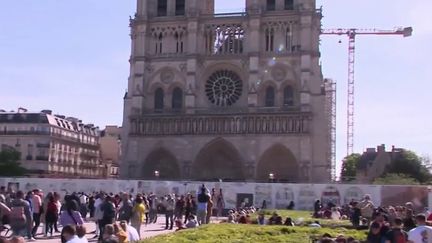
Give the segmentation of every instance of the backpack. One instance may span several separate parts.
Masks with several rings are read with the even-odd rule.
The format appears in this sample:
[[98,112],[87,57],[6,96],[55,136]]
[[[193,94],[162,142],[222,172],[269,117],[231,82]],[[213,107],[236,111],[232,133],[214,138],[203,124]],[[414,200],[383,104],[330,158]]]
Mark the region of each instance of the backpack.
[[23,206],[13,206],[12,208],[11,206],[11,211],[9,217],[10,222],[25,222],[26,220],[26,218],[24,208]]
[[49,202],[47,206],[47,213],[54,214],[58,214],[58,209],[56,204],[52,202]]
[[407,241],[406,236],[402,230],[392,230],[393,234],[393,239],[394,241],[392,242],[399,243],[406,243]]
[[199,197],[197,198],[199,203],[207,203],[209,200],[209,196],[205,193],[201,193],[197,196]]

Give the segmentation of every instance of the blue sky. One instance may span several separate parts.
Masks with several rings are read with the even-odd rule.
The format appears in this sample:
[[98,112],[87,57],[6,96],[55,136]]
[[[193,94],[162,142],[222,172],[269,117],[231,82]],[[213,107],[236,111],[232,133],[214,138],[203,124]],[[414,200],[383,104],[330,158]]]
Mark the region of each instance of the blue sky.
[[[122,124],[122,98],[126,88],[129,72],[128,59],[130,51],[128,16],[134,14],[136,0],[0,0],[0,109],[15,110],[20,106],[36,111],[51,109],[58,113],[77,117],[102,127],[107,124]],[[405,39],[398,36],[370,36],[357,38],[356,53],[356,96],[355,151],[360,152],[367,147],[383,144],[412,149],[422,155],[431,154],[432,134],[430,99],[432,87],[431,73],[432,35],[432,1],[426,0],[317,0],[317,6],[324,6],[323,28],[344,27],[391,29],[396,26],[412,26],[414,30],[413,36]],[[345,155],[347,48],[346,37],[322,36],[321,49],[324,76],[337,80],[338,118],[337,145],[338,161]],[[216,6],[219,11],[237,11],[243,7],[244,0],[217,0]]]

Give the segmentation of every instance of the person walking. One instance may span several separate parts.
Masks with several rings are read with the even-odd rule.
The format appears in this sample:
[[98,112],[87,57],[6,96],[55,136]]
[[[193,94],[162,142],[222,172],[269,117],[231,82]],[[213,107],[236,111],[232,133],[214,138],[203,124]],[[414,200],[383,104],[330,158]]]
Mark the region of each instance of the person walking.
[[33,190],[32,202],[33,210],[33,223],[34,225],[31,233],[34,239],[36,235],[41,222],[42,207],[42,194],[41,190],[37,189]]
[[184,224],[186,224],[190,215],[191,215],[193,210],[192,195],[190,194],[188,194],[186,198],[185,207],[185,215]]
[[107,195],[104,202],[100,205],[100,209],[102,212],[102,219],[98,221],[100,232],[99,239],[101,240],[103,236],[105,225],[112,224],[114,223],[116,214],[115,206],[113,202],[113,198],[111,196]]
[[210,197],[207,192],[207,190],[204,185],[202,185],[201,190],[197,197],[198,201],[197,210],[197,214],[198,222],[200,225],[203,224],[207,224],[206,218],[207,216],[207,206],[210,199]]
[[164,203],[165,211],[166,226],[165,229],[168,230],[168,229],[171,230],[173,229],[174,219],[173,221],[175,205],[175,201],[171,194],[168,194],[166,199]]
[[61,225],[65,226],[68,225],[75,225],[73,226],[79,225],[83,225],[84,223],[81,214],[78,210],[76,204],[73,202],[75,201],[67,201],[65,205],[65,208],[60,215],[60,219],[59,220]]
[[145,214],[145,206],[144,206],[142,197],[139,195],[138,195],[135,200],[135,204],[132,211],[131,224],[131,226],[135,228],[140,236],[140,231],[141,225],[144,220]]
[[24,193],[21,191],[17,191],[15,199],[11,200],[10,207],[11,210],[10,215],[10,225],[14,235],[17,236],[23,236],[27,235],[29,241],[33,241],[35,240],[32,234],[32,223],[33,221],[29,202],[24,199]]
[[59,213],[58,210],[57,204],[56,204],[54,196],[51,193],[48,198],[48,201],[45,212],[45,225],[46,223],[45,230],[45,235],[48,235],[48,231],[49,232],[51,237],[52,237],[54,228],[57,222]]

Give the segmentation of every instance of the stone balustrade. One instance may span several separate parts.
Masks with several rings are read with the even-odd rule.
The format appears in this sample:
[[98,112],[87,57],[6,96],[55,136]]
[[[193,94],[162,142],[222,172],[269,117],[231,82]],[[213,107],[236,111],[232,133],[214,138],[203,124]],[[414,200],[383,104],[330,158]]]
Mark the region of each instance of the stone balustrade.
[[131,118],[131,130],[130,135],[135,136],[152,136],[187,135],[218,135],[241,134],[304,134],[309,133],[309,127],[310,113],[302,113],[294,114],[247,114],[225,115],[188,115],[184,114],[175,116],[136,116]]

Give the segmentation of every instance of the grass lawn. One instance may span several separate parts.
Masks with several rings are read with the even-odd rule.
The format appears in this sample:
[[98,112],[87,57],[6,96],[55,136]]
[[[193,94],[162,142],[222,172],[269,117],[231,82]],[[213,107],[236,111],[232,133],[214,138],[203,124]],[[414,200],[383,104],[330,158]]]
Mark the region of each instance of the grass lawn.
[[[275,211],[285,220],[286,217],[290,217],[297,223],[302,222],[304,226],[287,227],[285,226],[270,226],[248,225],[222,223],[218,224],[211,224],[200,227],[196,229],[188,229],[171,234],[154,237],[143,241],[143,243],[162,243],[167,242],[184,243],[188,242],[211,243],[224,242],[222,243],[258,242],[263,243],[291,242],[296,243],[311,242],[311,236],[319,237],[325,233],[329,233],[333,237],[343,234],[347,237],[351,236],[358,240],[365,241],[367,232],[349,229],[351,225],[349,221],[318,220],[321,224],[323,228],[319,229],[307,227],[308,224],[316,220],[311,217],[311,212],[304,211],[273,210],[264,211],[267,219]],[[257,214],[253,214],[251,219],[256,219]]]
[[227,243],[254,242],[265,243],[292,242],[294,243],[311,242],[311,236],[320,236],[328,232],[333,238],[341,234],[354,237],[356,239],[363,241],[366,237],[366,231],[348,230],[344,228],[338,228],[334,229],[324,228],[318,229],[306,227],[265,226],[233,224],[222,223],[220,224],[210,224],[194,229],[188,229],[170,234],[159,236],[142,241],[142,243],[169,243],[167,242],[184,243],[194,242],[203,243]]

